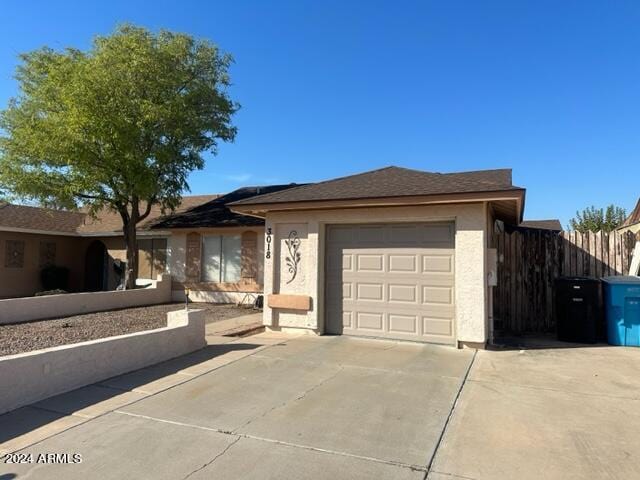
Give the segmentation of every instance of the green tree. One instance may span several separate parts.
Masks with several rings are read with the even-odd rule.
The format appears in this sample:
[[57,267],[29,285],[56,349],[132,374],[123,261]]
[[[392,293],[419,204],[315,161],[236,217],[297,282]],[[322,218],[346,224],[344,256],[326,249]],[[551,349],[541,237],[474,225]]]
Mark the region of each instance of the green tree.
[[0,112],[0,184],[21,197],[68,208],[85,206],[93,216],[101,209],[110,209],[120,214],[127,253],[126,288],[134,288],[137,275],[136,225],[148,216],[153,205],[159,205],[163,212],[175,209],[181,201],[181,192],[189,190],[187,177],[190,172],[204,167],[203,152],[208,151],[215,155],[219,141],[233,141],[237,132],[230,119],[239,107],[228,95],[230,55],[223,53],[211,42],[163,30],[156,34],[129,24],[120,26],[109,36],[97,36],[88,52],[67,47],[62,53],[46,47],[23,55],[16,76],[20,89],[18,97],[11,99],[6,110]]
[[606,232],[610,232],[622,224],[626,217],[626,212],[624,208],[618,207],[612,204],[605,209],[592,206],[585,209],[581,212],[576,212],[576,217],[571,219],[569,223],[569,229],[581,232],[586,232],[590,231],[595,232],[601,231]]

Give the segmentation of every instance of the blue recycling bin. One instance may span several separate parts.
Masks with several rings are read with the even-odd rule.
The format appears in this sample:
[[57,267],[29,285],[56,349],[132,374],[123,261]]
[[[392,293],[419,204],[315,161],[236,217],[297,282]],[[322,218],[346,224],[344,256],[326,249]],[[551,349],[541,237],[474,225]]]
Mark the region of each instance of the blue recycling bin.
[[640,346],[640,277],[632,276],[613,276],[602,278],[608,343],[613,345],[634,346]]

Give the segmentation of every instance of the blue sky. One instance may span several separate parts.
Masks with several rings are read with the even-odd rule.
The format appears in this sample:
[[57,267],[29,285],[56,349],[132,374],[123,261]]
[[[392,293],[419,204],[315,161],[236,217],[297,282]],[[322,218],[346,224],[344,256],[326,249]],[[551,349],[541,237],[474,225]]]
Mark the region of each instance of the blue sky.
[[442,172],[505,167],[513,168],[514,183],[527,188],[526,218],[560,218],[564,225],[577,209],[614,203],[631,210],[640,194],[640,3],[636,1],[382,1],[154,1],[50,1],[22,2],[4,0],[0,21],[0,109],[17,90],[13,77],[18,53],[44,46],[88,48],[94,34],[108,34],[118,22],[127,21],[153,29],[165,28],[209,38],[234,56],[232,96],[243,105],[235,120],[239,133],[235,143],[221,146],[219,157],[209,158],[206,169],[191,175],[192,193],[224,192],[248,184],[315,181],[391,165]]

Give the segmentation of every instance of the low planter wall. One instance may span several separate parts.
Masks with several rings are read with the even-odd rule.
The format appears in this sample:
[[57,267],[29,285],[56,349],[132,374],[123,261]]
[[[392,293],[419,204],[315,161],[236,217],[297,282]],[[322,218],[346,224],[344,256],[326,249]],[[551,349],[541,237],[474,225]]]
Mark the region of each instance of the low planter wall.
[[171,288],[171,275],[162,273],[158,278],[154,286],[139,289],[118,291],[74,293],[0,300],[0,324],[15,323],[58,317],[109,310],[166,303],[171,302],[172,293]]
[[50,348],[26,353],[0,357],[0,414],[34,402],[115,376],[149,366],[202,348],[206,345],[204,310],[180,310],[168,313],[167,327],[119,336]]

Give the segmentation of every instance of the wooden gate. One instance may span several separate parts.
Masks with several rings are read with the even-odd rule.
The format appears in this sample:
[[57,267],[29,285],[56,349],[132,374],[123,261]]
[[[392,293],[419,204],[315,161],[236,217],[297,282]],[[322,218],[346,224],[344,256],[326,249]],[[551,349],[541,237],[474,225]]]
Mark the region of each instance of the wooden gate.
[[584,276],[597,278],[607,276],[628,274],[636,236],[631,232],[619,233],[568,232],[556,233],[550,231],[530,229],[497,234],[495,238],[498,255],[498,285],[493,289],[494,319],[494,329],[499,332],[518,333],[542,333],[555,331],[554,302],[554,281],[561,276]]

